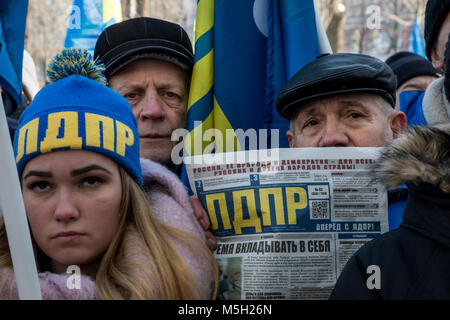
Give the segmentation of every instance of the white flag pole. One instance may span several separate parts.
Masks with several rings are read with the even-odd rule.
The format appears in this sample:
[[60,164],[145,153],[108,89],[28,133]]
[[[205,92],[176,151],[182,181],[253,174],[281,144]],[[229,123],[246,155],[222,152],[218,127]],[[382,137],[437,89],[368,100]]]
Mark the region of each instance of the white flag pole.
[[330,53],[331,55],[333,51],[324,27],[319,13],[318,12],[314,2],[314,8],[316,20],[316,26],[318,38],[319,45],[321,54]]
[[2,212],[7,232],[8,239],[18,291],[19,298],[23,300],[42,300],[36,264],[27,220],[16,166],[5,112],[3,102],[0,96],[0,197],[2,205]]

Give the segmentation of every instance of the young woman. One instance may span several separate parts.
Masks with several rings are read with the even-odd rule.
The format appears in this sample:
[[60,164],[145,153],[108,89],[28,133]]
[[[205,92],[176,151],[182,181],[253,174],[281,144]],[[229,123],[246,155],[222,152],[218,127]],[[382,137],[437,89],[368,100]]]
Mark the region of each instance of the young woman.
[[[20,119],[14,142],[14,148],[27,216],[31,231],[36,257],[43,299],[207,299],[215,297],[217,282],[217,269],[213,256],[205,244],[205,236],[193,214],[186,191],[180,181],[165,168],[148,160],[139,160],[139,141],[135,118],[127,101],[118,94],[105,86],[100,67],[94,64],[85,50],[65,50],[51,62],[48,73],[53,83],[42,89]],[[0,221],[0,299],[17,299],[17,292],[4,224]],[[80,286],[73,289],[68,284],[68,266],[78,265],[82,274]],[[152,187],[144,193],[141,187],[144,182]]]

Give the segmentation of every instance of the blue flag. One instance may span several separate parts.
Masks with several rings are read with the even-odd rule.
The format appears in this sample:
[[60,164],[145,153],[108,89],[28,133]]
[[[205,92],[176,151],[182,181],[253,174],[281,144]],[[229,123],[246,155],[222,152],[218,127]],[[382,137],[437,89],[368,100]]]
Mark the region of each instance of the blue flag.
[[79,48],[86,49],[93,55],[97,39],[103,30],[110,25],[122,21],[121,4],[121,0],[74,0],[71,14],[69,18],[67,32],[64,45],[65,48],[75,47]]
[[[271,139],[271,129],[278,129],[279,136],[275,137],[279,143],[278,147],[289,147],[285,134],[289,126],[288,121],[280,117],[275,108],[276,97],[287,81],[302,67],[320,55],[315,13],[313,0],[255,0],[251,1],[233,0],[223,1],[199,0],[197,6],[195,45],[195,62],[191,84],[187,120],[188,135],[185,140],[185,149],[188,155],[197,155],[212,151],[219,152],[236,151],[278,146]],[[248,145],[237,132],[238,128],[246,132],[249,128],[257,131],[258,145]],[[203,135],[209,129],[214,129],[214,143]],[[267,134],[260,134],[260,129],[267,129]],[[267,145],[259,140],[266,138]]]
[[2,0],[0,3],[0,86],[3,88],[13,97],[17,104],[21,103],[22,81],[22,71],[24,44],[27,11],[28,5],[28,0]]
[[410,36],[409,47],[409,51],[417,54],[422,56],[427,59],[425,48],[425,44],[423,36],[419,25],[417,19],[415,19],[413,28]]

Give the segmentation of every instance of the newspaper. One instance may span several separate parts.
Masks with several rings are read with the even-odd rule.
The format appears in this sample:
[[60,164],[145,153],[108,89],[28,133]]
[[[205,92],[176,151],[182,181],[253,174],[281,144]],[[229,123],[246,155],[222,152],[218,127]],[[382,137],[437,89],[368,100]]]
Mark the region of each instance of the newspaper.
[[218,244],[214,254],[219,266],[220,279],[218,299],[328,299],[339,275],[348,259],[363,245],[388,230],[387,207],[387,194],[384,187],[376,182],[369,174],[369,168],[380,152],[380,148],[294,148],[239,152],[229,154],[209,155],[185,158],[185,163],[191,187],[208,212],[213,232],[217,238]]

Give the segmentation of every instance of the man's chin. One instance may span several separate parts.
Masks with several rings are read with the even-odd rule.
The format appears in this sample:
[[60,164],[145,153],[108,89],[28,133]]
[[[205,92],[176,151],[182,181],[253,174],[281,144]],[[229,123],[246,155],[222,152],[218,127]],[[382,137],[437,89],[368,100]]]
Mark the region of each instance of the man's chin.
[[141,146],[140,151],[140,156],[143,158],[149,159],[155,162],[157,162],[164,165],[171,162],[171,154],[172,146],[168,147],[169,146],[160,146],[156,147],[156,146],[149,147]]

